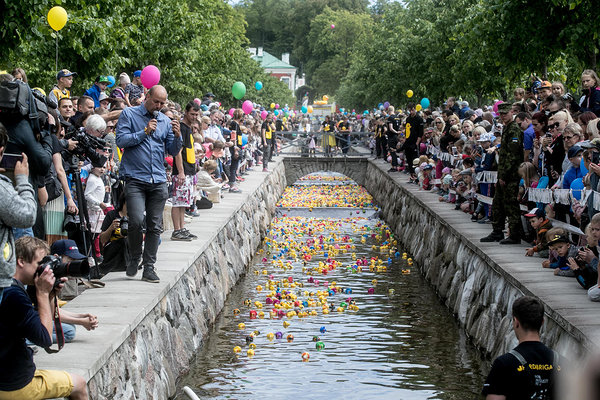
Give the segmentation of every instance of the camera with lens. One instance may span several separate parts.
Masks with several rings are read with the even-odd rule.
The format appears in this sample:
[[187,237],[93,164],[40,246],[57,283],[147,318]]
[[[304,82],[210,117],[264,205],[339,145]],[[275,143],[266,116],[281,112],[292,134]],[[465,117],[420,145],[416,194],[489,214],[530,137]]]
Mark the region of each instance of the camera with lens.
[[126,237],[128,234],[128,218],[125,216],[121,218],[120,223],[120,232],[121,236]]
[[48,266],[52,270],[56,279],[54,286],[57,287],[61,283],[60,280],[63,277],[87,277],[89,273],[89,266],[88,259],[86,258],[79,260],[74,260],[63,264],[60,257],[53,255],[46,255],[40,262],[36,274],[38,277]]
[[69,151],[70,155],[76,157],[71,160],[71,165],[76,165],[79,160],[86,159],[94,163],[102,164],[108,161],[106,157],[96,152],[97,149],[104,150],[107,145],[105,140],[90,135],[85,132],[84,128],[79,129],[72,127],[65,133],[65,139],[70,139],[79,142],[73,150]]

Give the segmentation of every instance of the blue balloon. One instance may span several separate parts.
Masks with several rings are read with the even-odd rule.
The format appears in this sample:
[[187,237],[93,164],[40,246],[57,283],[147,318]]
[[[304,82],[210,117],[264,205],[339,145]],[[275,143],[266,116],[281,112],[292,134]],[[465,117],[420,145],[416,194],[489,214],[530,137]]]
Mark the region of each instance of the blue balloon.
[[368,112],[370,111],[366,110],[362,113],[366,115],[370,113]]
[[255,89],[259,91],[260,90],[263,88],[263,83],[261,81],[257,81],[255,84]]
[[429,108],[430,106],[430,102],[428,98],[423,98],[420,103],[423,109]]
[[242,146],[243,146],[247,145],[248,141],[248,135],[246,134],[242,134]]
[[202,104],[201,107],[202,111],[208,111],[208,106],[204,104]]
[[111,84],[106,87],[111,88],[115,86],[116,81],[114,76],[108,76],[107,78],[110,83]]
[[274,113],[275,116],[278,116],[279,115],[279,111],[277,110],[275,110]]
[[308,111],[306,106],[302,106],[301,108],[301,112],[305,114]]
[[573,197],[574,197],[578,200],[582,199],[581,198],[581,191],[584,187],[583,183],[582,178],[578,178],[574,180],[573,180],[570,186],[571,191],[572,189]]
[[383,103],[379,103],[377,107],[378,109],[382,109],[380,108],[383,107]]

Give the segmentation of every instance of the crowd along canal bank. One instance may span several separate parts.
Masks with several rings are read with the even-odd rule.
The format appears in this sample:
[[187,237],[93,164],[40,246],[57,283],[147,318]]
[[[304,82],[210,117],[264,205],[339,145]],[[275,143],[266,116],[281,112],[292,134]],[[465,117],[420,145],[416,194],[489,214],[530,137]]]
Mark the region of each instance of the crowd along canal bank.
[[[175,394],[177,377],[186,372],[195,351],[207,341],[206,334],[222,309],[227,295],[243,274],[265,235],[275,210],[275,205],[286,185],[286,165],[278,159],[270,173],[251,173],[241,187],[244,192],[238,195],[228,194],[225,199],[188,226],[200,239],[191,243],[171,242],[166,232],[159,250],[157,266],[162,281],[158,285],[126,280],[123,273],[112,273],[105,278],[106,288],[87,291],[66,306],[70,310],[96,314],[101,322],[96,331],[78,330],[76,339],[56,355],[37,354],[35,360],[39,368],[62,369],[81,374],[87,379],[92,399],[167,399]],[[502,247],[496,244],[480,244],[478,239],[488,233],[489,227],[471,223],[467,217],[446,204],[438,203],[437,197],[406,183],[405,174],[387,175],[386,163],[360,160],[366,170],[358,180],[353,177],[357,167],[349,168],[342,160],[328,164],[331,170],[344,173],[363,184],[381,208],[381,216],[390,226],[420,267],[422,272],[477,346],[493,357],[516,344],[511,330],[510,307],[515,298],[523,294],[532,294],[541,298],[547,307],[546,324],[542,340],[572,360],[595,348],[600,334],[599,326],[587,321],[599,321],[600,313],[596,305],[589,302],[575,281],[557,278],[540,267],[539,260],[523,257],[525,246]],[[318,172],[319,166],[305,163],[302,173]]]

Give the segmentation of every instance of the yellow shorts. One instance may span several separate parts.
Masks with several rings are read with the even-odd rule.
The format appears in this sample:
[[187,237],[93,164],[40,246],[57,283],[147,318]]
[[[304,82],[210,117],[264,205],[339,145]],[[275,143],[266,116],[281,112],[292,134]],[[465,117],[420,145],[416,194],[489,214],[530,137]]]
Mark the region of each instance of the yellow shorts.
[[24,387],[18,390],[8,392],[4,391],[0,391],[0,400],[19,400],[26,399],[30,400],[67,397],[72,393],[73,385],[71,376],[67,371],[49,370],[36,370],[32,381]]

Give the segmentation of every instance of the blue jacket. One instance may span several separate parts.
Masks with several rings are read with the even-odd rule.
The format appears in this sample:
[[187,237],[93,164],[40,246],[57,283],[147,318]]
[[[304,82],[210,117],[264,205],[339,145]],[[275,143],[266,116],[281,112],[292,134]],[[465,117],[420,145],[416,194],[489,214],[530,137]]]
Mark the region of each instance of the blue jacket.
[[94,85],[85,91],[84,95],[91,97],[94,101],[94,106],[95,108],[100,107],[99,98],[101,91],[99,86],[95,84]]
[[583,178],[583,175],[580,167],[576,167],[572,166],[567,170],[563,178],[563,184],[562,188],[565,189],[569,189],[573,181],[579,178]]
[[182,144],[181,137],[175,138],[172,129],[171,120],[160,112],[157,117],[157,128],[153,133],[147,133],[143,130],[154,116],[142,105],[126,108],[120,115],[116,128],[116,145],[123,149],[123,153],[119,173],[122,177],[134,179],[149,183],[161,183],[166,182],[166,173],[164,164],[165,150],[174,157],[180,151]]

